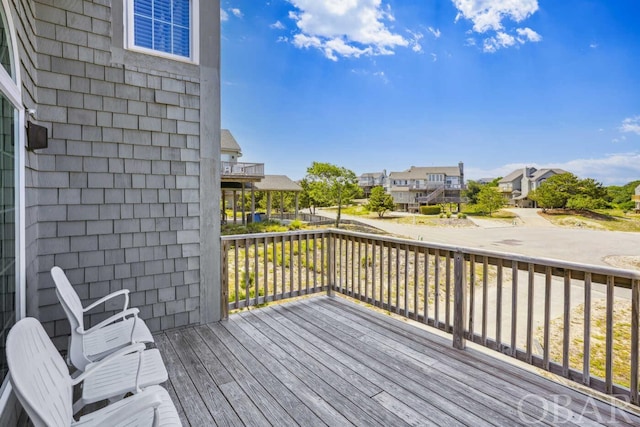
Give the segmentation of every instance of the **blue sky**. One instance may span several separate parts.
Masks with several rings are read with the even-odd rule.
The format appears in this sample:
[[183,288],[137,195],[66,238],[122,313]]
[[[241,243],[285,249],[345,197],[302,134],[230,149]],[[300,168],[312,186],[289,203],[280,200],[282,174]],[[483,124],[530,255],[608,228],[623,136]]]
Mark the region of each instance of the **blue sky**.
[[640,178],[640,1],[628,0],[221,0],[222,38],[222,127],[230,129],[244,151],[241,161],[265,163],[266,174],[285,174],[294,179],[302,178],[313,161],[329,162],[352,169],[356,174],[378,171],[401,171],[413,166],[445,166],[464,161],[466,179],[503,176],[519,166],[561,167],[581,177],[590,177],[612,186]]

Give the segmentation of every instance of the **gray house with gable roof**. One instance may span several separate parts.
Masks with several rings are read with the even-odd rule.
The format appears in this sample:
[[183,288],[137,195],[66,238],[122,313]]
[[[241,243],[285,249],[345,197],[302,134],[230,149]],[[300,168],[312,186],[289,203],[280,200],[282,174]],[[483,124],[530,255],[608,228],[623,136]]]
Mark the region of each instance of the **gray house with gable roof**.
[[508,205],[527,208],[536,206],[534,202],[528,198],[529,193],[537,188],[547,179],[552,176],[568,172],[558,168],[547,168],[537,169],[533,167],[524,167],[524,168],[513,171],[498,182],[498,188],[507,200]]

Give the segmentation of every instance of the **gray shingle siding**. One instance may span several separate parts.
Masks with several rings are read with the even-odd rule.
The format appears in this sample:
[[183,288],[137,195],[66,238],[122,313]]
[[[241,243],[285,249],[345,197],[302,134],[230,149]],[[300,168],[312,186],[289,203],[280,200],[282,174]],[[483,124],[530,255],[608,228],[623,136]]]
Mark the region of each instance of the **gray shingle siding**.
[[[54,264],[63,267],[85,304],[118,289],[130,288],[132,305],[136,305],[152,330],[200,322],[201,248],[199,242],[200,207],[201,108],[206,102],[200,99],[200,69],[196,66],[123,51],[121,44],[122,3],[107,1],[86,1],[56,2],[45,0],[11,0],[18,38],[25,106],[37,109],[36,122],[49,130],[49,148],[26,154],[26,216],[27,314],[39,318],[60,349],[67,345],[68,324],[54,293],[49,271]],[[95,323],[107,317],[116,308],[113,304],[91,313],[90,322]],[[214,111],[220,107],[214,104],[209,110]]]

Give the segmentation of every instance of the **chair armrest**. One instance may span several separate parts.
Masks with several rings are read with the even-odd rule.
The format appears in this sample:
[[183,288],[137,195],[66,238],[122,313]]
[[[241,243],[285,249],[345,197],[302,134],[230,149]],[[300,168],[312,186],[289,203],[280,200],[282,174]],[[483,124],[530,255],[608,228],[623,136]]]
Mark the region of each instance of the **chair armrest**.
[[121,320],[128,316],[137,316],[139,312],[139,308],[130,308],[120,312],[106,319],[95,325],[88,330],[78,331],[79,333],[84,334],[90,333],[116,321]]
[[103,297],[83,309],[83,312],[86,312],[107,301],[111,299],[119,296],[124,295],[125,299],[123,309],[124,310],[128,309],[129,299],[129,289],[121,289]]
[[[98,409],[98,414],[91,413],[85,416],[80,418],[79,423],[82,424],[88,418],[100,416],[99,423],[93,425],[115,425],[125,423],[137,415],[142,410],[150,407],[154,409],[154,418],[149,425],[157,426],[159,421],[159,416],[158,409],[162,403],[162,398],[160,390],[148,390],[126,398],[114,404],[110,405],[106,408],[108,412],[104,414],[100,414]],[[117,408],[113,408],[109,411],[109,406],[117,406]]]
[[74,386],[85,380],[88,376],[100,370],[101,367],[109,363],[114,359],[121,357],[124,355],[136,352],[143,352],[146,348],[145,344],[141,343],[135,343],[119,350],[111,354],[97,362],[92,363],[88,365],[87,369],[81,374],[75,378],[72,379],[72,383]]

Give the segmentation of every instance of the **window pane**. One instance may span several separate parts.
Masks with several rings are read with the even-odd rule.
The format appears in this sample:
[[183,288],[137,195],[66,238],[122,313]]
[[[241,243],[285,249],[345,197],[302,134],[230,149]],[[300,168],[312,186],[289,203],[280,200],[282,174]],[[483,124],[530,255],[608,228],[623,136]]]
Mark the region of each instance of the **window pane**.
[[173,24],[184,27],[189,28],[190,24],[190,0],[173,0]]
[[191,39],[192,35],[191,24],[191,10],[192,0],[134,0],[134,14],[133,18],[134,30],[134,45],[145,48],[189,58],[191,54]]
[[153,5],[153,14],[154,20],[158,20],[169,23],[171,22],[171,0],[154,0]]
[[151,49],[153,49],[153,39],[152,20],[141,16],[134,16],[134,24],[135,28],[134,33],[134,45]]
[[152,1],[150,0],[135,0],[134,3],[134,14],[138,15],[142,15],[151,18],[152,16]]
[[154,24],[154,44],[153,49],[159,51],[168,53],[172,53],[171,44],[171,25],[166,23],[155,21]]
[[174,27],[173,40],[173,44],[174,48],[173,53],[179,55],[187,57],[191,56],[190,55],[190,36],[188,28]]
[[11,51],[9,47],[10,41],[8,30],[5,26],[5,18],[4,14],[0,10],[0,63],[5,69],[10,76],[14,77],[11,61]]
[[14,124],[14,109],[7,99],[0,95],[0,221],[0,333],[0,381],[4,380],[8,370],[6,362],[5,344],[8,332],[15,322],[15,227],[15,195]]

